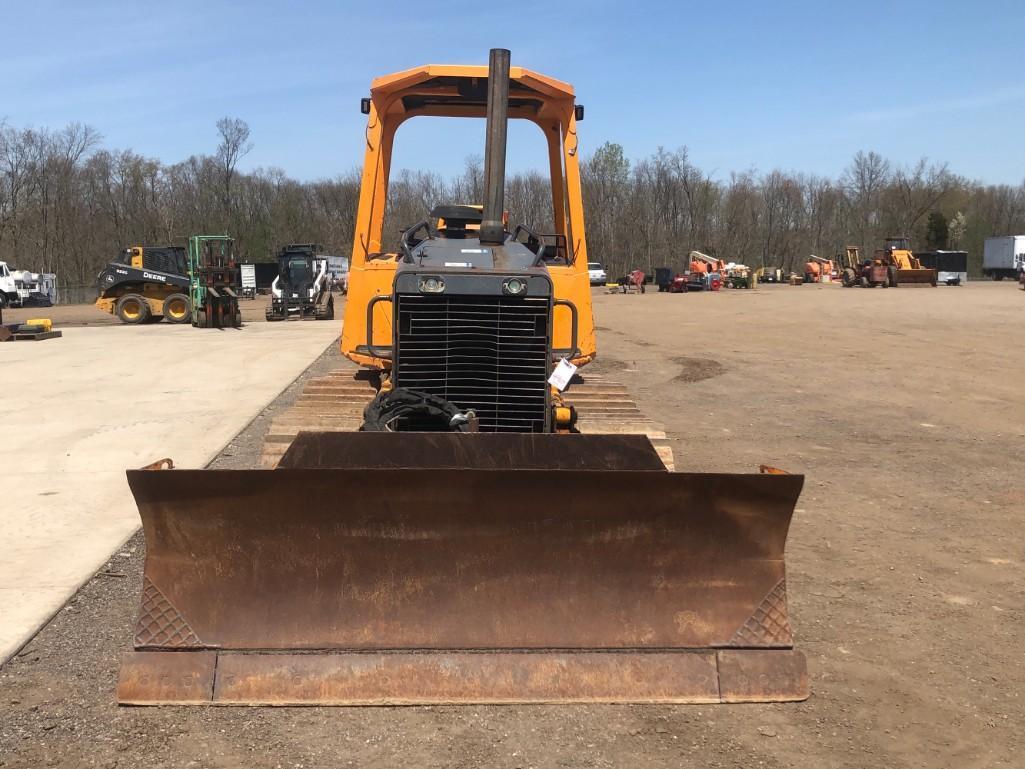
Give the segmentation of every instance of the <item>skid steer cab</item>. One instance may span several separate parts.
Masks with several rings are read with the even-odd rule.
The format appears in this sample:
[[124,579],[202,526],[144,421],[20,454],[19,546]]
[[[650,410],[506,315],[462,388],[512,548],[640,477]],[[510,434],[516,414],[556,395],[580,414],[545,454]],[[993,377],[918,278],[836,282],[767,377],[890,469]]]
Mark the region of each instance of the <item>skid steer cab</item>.
[[318,244],[291,244],[282,248],[278,256],[278,274],[271,285],[272,301],[266,312],[266,321],[276,321],[292,319],[306,319],[329,320],[334,319],[334,303],[329,288],[328,257],[319,255],[322,250]]

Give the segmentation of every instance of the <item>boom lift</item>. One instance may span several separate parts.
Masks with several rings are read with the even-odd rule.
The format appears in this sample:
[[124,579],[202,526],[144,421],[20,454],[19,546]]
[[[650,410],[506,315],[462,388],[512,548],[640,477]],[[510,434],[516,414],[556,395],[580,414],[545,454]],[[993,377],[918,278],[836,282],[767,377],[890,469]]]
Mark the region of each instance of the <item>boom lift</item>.
[[834,262],[831,260],[811,254],[805,266],[805,282],[810,283],[831,282],[833,278]]
[[706,273],[717,273],[721,275],[725,270],[727,264],[722,260],[708,255],[696,250],[692,250],[689,255],[692,262],[697,261],[704,263],[707,266]]
[[[121,703],[360,704],[559,702],[735,702],[801,700],[808,694],[804,655],[795,651],[787,613],[783,549],[803,477],[784,474],[675,473],[667,470],[647,437],[603,431],[583,435],[574,420],[576,377],[565,365],[587,366],[596,356],[579,167],[578,121],[584,116],[570,85],[510,64],[508,50],[492,50],[489,66],[424,66],[376,79],[362,107],[369,120],[341,349],[378,388],[359,432],[301,432],[273,470],[138,470],[127,473],[147,537],[143,603],[133,651],[123,661],[119,693]],[[382,250],[382,228],[393,140],[398,126],[419,115],[486,119],[484,210],[459,205],[436,208],[402,234],[399,253]],[[507,117],[534,122],[547,137],[555,232],[503,224]]]

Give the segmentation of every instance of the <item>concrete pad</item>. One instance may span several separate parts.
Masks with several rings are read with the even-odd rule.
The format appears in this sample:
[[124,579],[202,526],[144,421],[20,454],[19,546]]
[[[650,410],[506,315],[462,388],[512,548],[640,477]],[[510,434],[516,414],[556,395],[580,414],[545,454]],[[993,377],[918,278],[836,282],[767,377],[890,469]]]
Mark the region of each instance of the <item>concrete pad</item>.
[[339,336],[338,322],[250,324],[239,330],[197,329],[169,324],[65,329],[63,339],[0,344],[0,391],[4,401],[0,461],[3,495],[0,511],[0,664],[23,645],[109,557],[139,526],[138,514],[123,472],[169,456],[181,467],[202,467]]

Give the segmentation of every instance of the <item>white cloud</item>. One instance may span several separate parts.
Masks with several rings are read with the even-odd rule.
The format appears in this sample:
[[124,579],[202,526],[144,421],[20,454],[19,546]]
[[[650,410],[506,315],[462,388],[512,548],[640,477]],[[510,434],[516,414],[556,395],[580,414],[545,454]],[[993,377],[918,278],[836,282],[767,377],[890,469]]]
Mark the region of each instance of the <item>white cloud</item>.
[[977,109],[1020,101],[1025,102],[1025,86],[1000,89],[985,93],[907,106],[861,112],[848,116],[851,120],[870,123],[885,122],[928,115]]

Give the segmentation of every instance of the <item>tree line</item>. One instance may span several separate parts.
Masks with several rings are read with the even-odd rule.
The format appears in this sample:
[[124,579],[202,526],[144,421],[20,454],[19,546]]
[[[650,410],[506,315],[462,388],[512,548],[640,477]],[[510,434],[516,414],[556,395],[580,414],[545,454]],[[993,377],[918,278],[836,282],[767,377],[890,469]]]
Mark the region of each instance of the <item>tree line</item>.
[[[630,160],[618,144],[605,143],[582,162],[582,177],[590,260],[602,262],[611,276],[663,266],[683,270],[690,250],[697,249],[730,261],[800,271],[809,254],[832,257],[851,244],[869,254],[889,234],[909,235],[917,249],[948,248],[969,251],[971,269],[977,273],[986,236],[1025,233],[1025,185],[987,185],[955,174],[944,164],[922,160],[909,166],[895,165],[874,152],[857,152],[838,179],[782,170],[734,172],[724,181],[695,166],[685,148]],[[241,173],[237,164],[253,147],[248,126],[240,119],[224,118],[216,123],[218,142],[211,152],[168,165],[129,150],[107,149],[95,129],[75,123],[58,130],[21,128],[0,123],[0,259],[18,268],[57,273],[63,286],[90,286],[99,270],[125,245],[181,242],[192,233],[227,233],[236,238],[238,255],[254,261],[269,260],[287,242],[318,242],[331,254],[349,255],[361,179],[358,168],[316,181],[299,181],[274,168]],[[450,179],[425,170],[403,170],[393,174],[385,222],[386,239],[395,244],[400,229],[421,220],[436,203],[470,203],[482,200],[483,174],[481,157],[468,157],[464,171]],[[552,216],[547,174],[529,170],[507,178],[506,203],[512,221],[550,232]]]

